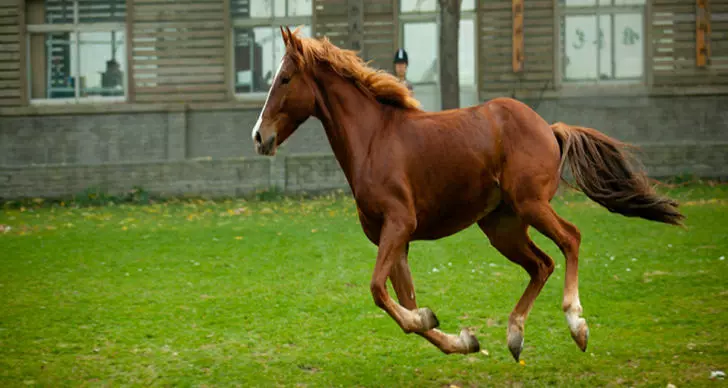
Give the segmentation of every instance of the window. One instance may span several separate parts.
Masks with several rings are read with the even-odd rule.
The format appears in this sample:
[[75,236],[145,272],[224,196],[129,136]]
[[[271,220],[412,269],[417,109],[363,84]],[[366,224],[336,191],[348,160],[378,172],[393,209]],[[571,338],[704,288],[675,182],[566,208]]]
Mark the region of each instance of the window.
[[126,0],[98,0],[93,2],[77,0],[26,0],[26,16],[28,23],[28,79],[31,100],[40,100],[81,101],[93,98],[117,100],[124,99],[127,84],[125,71],[126,67],[125,28]]
[[412,84],[431,83],[436,83],[438,75],[438,51],[437,53],[438,32],[437,25],[433,22],[409,22],[404,25],[404,48],[408,55],[407,78]]
[[644,77],[644,6],[645,0],[559,0],[560,24],[561,66],[562,78],[565,82],[576,81],[601,83],[606,82],[624,81],[641,82]]
[[235,92],[240,95],[257,96],[264,96],[270,88],[279,62],[284,55],[285,49],[280,32],[279,25],[288,25],[292,30],[298,26],[302,26],[301,35],[312,36],[311,25],[313,6],[313,0],[230,0],[234,31],[233,43],[234,47],[233,59]]
[[[437,22],[439,12],[436,0],[401,0],[400,5],[400,17],[402,28],[402,43],[409,56],[409,63],[407,73],[407,79],[414,84],[438,84],[439,70],[439,52],[438,48],[439,36],[439,28]],[[461,7],[461,16],[459,32],[459,78],[461,86],[474,86],[476,82],[475,71],[475,46],[476,42],[475,29],[475,0],[462,0]]]

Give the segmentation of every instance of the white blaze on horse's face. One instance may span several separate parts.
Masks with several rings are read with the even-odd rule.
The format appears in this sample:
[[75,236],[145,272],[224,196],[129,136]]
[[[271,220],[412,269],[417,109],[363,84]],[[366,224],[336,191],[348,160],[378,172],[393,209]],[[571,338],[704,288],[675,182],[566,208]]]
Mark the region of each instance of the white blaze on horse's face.
[[271,87],[267,95],[265,102],[258,119],[252,131],[251,135],[257,152],[263,154],[267,154],[273,150],[275,140],[275,132],[272,134],[266,134],[267,138],[263,138],[263,134],[261,134],[261,127],[263,123],[263,117],[267,107],[271,95],[282,68],[285,57],[280,60],[276,73],[271,83]]

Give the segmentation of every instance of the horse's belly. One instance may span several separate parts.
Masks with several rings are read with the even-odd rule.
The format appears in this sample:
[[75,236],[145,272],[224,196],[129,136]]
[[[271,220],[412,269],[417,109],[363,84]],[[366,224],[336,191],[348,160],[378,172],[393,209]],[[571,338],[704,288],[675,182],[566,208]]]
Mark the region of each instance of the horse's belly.
[[501,200],[501,195],[500,188],[496,187],[479,196],[468,198],[444,199],[439,202],[440,206],[435,205],[428,209],[418,212],[418,226],[413,236],[413,240],[431,240],[438,239],[449,236],[467,228],[490,213],[497,207]]

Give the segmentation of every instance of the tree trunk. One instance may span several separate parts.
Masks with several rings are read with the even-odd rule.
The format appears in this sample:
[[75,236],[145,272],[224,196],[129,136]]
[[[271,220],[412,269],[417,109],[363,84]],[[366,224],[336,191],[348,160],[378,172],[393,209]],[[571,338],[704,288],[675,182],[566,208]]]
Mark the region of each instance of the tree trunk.
[[460,12],[461,0],[439,0],[441,21],[440,26],[439,42],[440,54],[440,84],[441,106],[442,110],[451,109],[460,107],[459,96],[460,98],[459,83],[459,64],[458,57]]

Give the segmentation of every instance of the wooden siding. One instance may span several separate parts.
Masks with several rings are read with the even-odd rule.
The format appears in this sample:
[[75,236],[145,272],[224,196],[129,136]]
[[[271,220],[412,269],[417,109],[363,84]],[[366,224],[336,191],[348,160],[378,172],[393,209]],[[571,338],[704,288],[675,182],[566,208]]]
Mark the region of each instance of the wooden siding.
[[347,0],[314,0],[314,33],[316,37],[326,36],[334,44],[343,48],[348,48],[348,17]]
[[225,78],[225,52],[230,49],[226,45],[224,22],[226,8],[222,0],[130,0],[133,17],[131,24],[132,42],[132,70],[135,101],[142,102],[164,102],[181,101],[190,102],[226,100],[228,95],[228,84]]
[[25,104],[23,75],[25,74],[21,65],[24,61],[24,53],[20,50],[24,48],[22,34],[24,27],[22,27],[23,21],[22,2],[18,0],[11,0],[0,3],[0,106],[17,106]]
[[393,71],[393,62],[394,54],[397,49],[397,41],[396,34],[398,26],[396,15],[395,3],[391,0],[364,0],[364,59],[371,62],[371,66],[389,71]]
[[710,0],[709,7],[711,22],[711,30],[709,40],[711,55],[709,65],[715,71],[723,74],[728,73],[728,0]]
[[[120,22],[126,14],[128,48],[129,102],[150,103],[180,102],[199,103],[233,100],[230,15],[244,15],[253,0],[167,0],[80,0],[80,15],[88,22]],[[479,0],[477,10],[477,55],[478,89],[481,96],[512,95],[522,98],[538,95],[543,90],[555,93],[555,55],[558,43],[555,38],[554,0],[524,0],[524,69],[519,73],[513,72],[513,33],[512,0]],[[705,39],[709,54],[703,67],[697,65],[697,0],[648,0],[646,21],[648,38],[645,64],[651,92],[658,94],[673,90],[719,86],[728,87],[728,0],[708,0],[706,7],[711,28]],[[25,42],[25,2],[21,0],[0,1],[0,106],[27,106],[27,80]],[[397,48],[399,23],[396,0],[360,0],[363,5],[363,43],[361,55],[375,67],[391,71],[393,54]],[[349,48],[348,0],[313,0],[312,28],[315,36],[326,36],[339,47]],[[68,21],[71,16],[65,0],[47,0],[50,16],[56,22]]]
[[554,5],[553,0],[529,0],[524,2],[524,29],[523,36],[524,46],[523,69],[520,73],[513,73],[512,49],[513,45],[513,33],[512,0],[485,0],[480,3],[478,11],[479,35],[479,70],[480,74],[478,89],[482,95],[502,94],[507,95],[520,91],[539,91],[546,87],[553,89],[554,63]]
[[[653,0],[652,9],[652,62],[651,67],[653,83],[652,87],[703,86],[721,84],[728,84],[728,46],[728,21],[725,17],[728,11],[728,0],[711,0],[707,9],[710,14],[712,31],[708,39],[711,50],[707,65],[703,68],[698,66],[696,55],[696,14],[697,6],[695,0]],[[722,13],[723,17],[718,16]]]
[[[364,44],[359,53],[364,59],[371,62],[371,66],[388,70],[392,70],[392,59],[397,46],[396,29],[398,25],[395,12],[395,3],[391,0],[364,0],[364,7]],[[315,14],[314,21],[314,32],[317,37],[326,36],[334,44],[343,48],[349,48],[347,0],[314,0],[314,10]]]
[[[79,23],[86,23],[111,22],[124,22],[126,11],[126,0],[79,0]],[[46,11],[46,23],[60,24],[63,23],[73,23],[74,18],[73,13],[73,5],[71,1],[65,0],[44,0]]]

